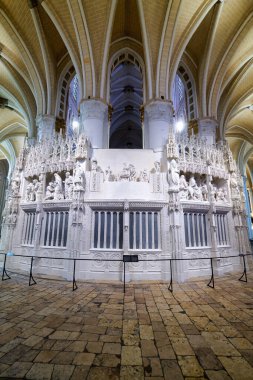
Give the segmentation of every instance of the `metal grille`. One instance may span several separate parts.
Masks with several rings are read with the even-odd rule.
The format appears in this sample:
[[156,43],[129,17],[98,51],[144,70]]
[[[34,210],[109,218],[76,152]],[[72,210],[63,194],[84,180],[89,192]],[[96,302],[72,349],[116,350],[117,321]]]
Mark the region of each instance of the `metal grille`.
[[185,243],[186,247],[200,247],[207,246],[208,242],[207,235],[207,228],[206,215],[205,213],[201,213],[185,212],[184,215]]
[[43,244],[45,246],[66,247],[67,241],[68,224],[69,212],[67,211],[49,211],[45,213],[44,224],[44,233],[42,234]]

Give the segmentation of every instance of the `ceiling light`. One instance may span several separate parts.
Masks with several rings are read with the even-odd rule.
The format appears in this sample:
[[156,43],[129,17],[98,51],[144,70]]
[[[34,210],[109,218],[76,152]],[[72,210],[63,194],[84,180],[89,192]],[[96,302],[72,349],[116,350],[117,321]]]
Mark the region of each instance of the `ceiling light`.
[[249,110],[253,111],[253,104],[248,107],[249,109]]
[[182,132],[185,127],[185,123],[184,121],[180,119],[180,120],[177,121],[175,127],[176,125],[176,131],[178,132]]

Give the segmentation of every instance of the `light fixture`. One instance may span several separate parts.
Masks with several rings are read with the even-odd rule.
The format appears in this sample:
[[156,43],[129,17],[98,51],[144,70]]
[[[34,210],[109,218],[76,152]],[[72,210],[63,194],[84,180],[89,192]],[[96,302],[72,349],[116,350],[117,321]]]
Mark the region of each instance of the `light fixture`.
[[73,129],[77,129],[79,126],[79,121],[77,119],[73,119],[72,123],[72,127]]
[[252,111],[253,111],[253,104],[249,106],[248,109]]
[[185,127],[185,122],[181,119],[180,119],[176,122],[175,127],[176,125],[176,131],[178,132],[182,132]]

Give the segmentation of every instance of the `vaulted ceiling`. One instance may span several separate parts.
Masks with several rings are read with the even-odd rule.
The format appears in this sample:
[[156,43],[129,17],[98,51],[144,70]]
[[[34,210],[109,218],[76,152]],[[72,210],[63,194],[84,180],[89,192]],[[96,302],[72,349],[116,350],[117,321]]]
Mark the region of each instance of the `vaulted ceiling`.
[[220,136],[226,136],[236,157],[248,166],[248,172],[252,174],[253,166],[252,151],[253,139],[253,98],[253,1],[249,0],[115,0],[0,0],[0,99],[0,133],[0,158],[17,153],[26,134],[31,137],[36,135],[36,117],[40,114],[49,114],[57,116],[58,93],[60,81],[70,67],[74,66],[80,85],[81,98],[95,97],[107,100],[108,63],[113,55],[118,51],[125,48],[132,49],[145,63],[145,88],[146,100],[163,97],[167,99],[171,99],[174,78],[179,65],[182,61],[190,72],[195,82],[198,104],[198,117],[212,117],[218,120],[220,127]]

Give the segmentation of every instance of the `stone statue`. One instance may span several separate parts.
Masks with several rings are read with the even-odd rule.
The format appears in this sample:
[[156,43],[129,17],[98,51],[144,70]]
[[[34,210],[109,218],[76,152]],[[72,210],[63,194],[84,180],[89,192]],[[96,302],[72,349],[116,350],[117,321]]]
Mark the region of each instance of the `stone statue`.
[[[80,191],[84,191],[85,189],[85,179],[83,170],[80,163],[78,162],[77,161],[75,172],[74,178],[73,183],[74,181],[74,190],[75,192]],[[97,166],[96,164],[94,170],[96,170]],[[97,165],[97,161],[95,161],[96,163]]]
[[159,161],[155,161],[154,166],[155,167],[155,171],[156,173],[160,173],[160,162]]
[[231,196],[232,198],[236,198],[239,199],[240,197],[240,191],[238,186],[237,177],[236,173],[234,172],[232,172],[230,179],[231,192]]
[[66,172],[65,179],[65,190],[64,188],[65,195],[65,199],[72,199],[73,197],[73,188],[74,190],[73,176],[71,176],[69,172]]
[[112,173],[111,168],[110,170],[110,166],[109,166],[105,169],[104,176],[104,181],[106,182],[111,181]]
[[137,179],[137,175],[136,170],[134,165],[130,164],[128,168],[129,172],[129,181],[136,181]]
[[19,175],[17,174],[13,180],[12,179],[11,185],[12,195],[14,196],[18,196],[19,192],[20,185],[20,181],[21,183]]
[[140,182],[149,182],[149,176],[148,171],[147,169],[143,169],[145,170],[141,171],[139,179]]
[[179,191],[180,191],[179,195],[180,199],[187,199],[188,197],[188,184],[185,178],[185,175],[182,174],[180,177],[179,182]]
[[191,175],[189,182],[189,186],[188,190],[189,192],[189,199],[194,200],[202,200],[202,192],[200,188],[199,188],[193,175]]
[[98,169],[97,161],[94,157],[91,162],[91,171],[95,172],[99,170]]
[[45,200],[49,200],[54,199],[54,195],[55,189],[54,184],[53,182],[49,182],[49,184],[46,189],[46,193]]
[[208,201],[208,191],[207,184],[205,183],[203,183],[201,187],[202,196],[204,201]]
[[33,190],[33,184],[31,183],[29,183],[26,188],[25,200],[26,202],[30,202],[31,198],[31,194]]
[[57,173],[54,174],[55,179],[54,184],[55,191],[54,192],[54,199],[56,200],[60,200],[64,199],[63,195],[63,191],[62,180],[59,174]]
[[168,171],[167,176],[169,187],[173,188],[174,187],[178,187],[179,183],[179,172],[178,168],[177,163],[173,158],[170,163]]

